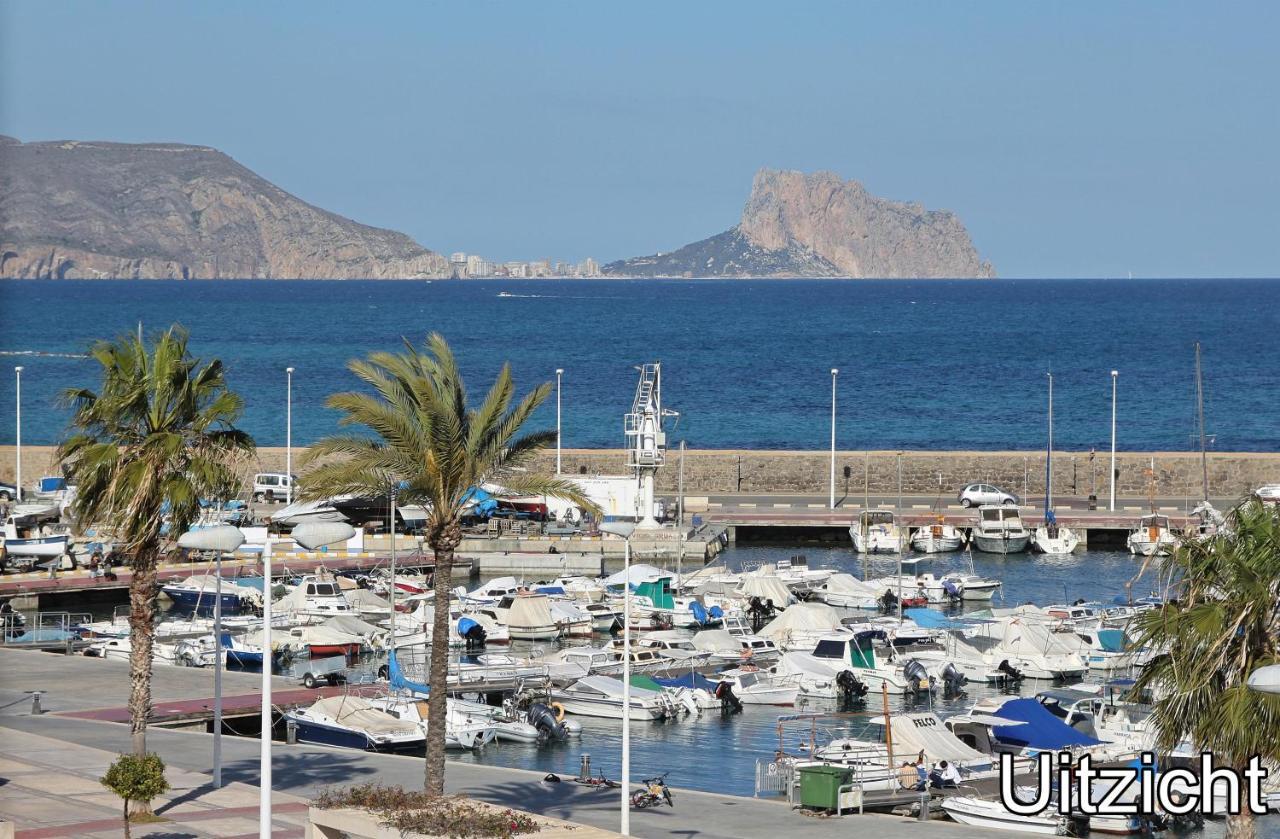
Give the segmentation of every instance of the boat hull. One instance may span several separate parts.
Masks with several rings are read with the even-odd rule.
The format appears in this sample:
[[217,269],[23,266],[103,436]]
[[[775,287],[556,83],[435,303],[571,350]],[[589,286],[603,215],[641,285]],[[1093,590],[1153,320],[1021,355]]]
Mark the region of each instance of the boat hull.
[[362,731],[325,725],[317,722],[297,717],[285,717],[296,725],[297,740],[301,742],[355,749],[388,753],[413,753],[422,751],[425,747],[425,739],[396,740],[387,742],[375,741]]
[[3,543],[6,553],[12,557],[26,557],[49,558],[58,557],[66,553],[69,538],[66,534],[52,536],[38,537],[23,539],[5,539]]
[[349,658],[359,655],[362,645],[358,643],[347,643],[345,644],[308,644],[309,655],[313,658],[318,658],[334,656],[345,656]]
[[971,540],[973,547],[982,552],[997,554],[1008,554],[1026,552],[1030,539],[1030,534],[1025,534],[1006,537],[985,535],[975,533]]
[[1059,819],[1036,816],[1018,816],[991,802],[980,801],[967,797],[951,797],[943,800],[941,808],[955,821],[963,824],[985,828],[1053,836],[1059,834]]
[[[214,591],[201,591],[190,589],[181,589],[173,587],[165,587],[161,590],[172,600],[175,606],[184,611],[192,611],[198,614],[211,615],[214,611],[214,602],[216,595]],[[235,615],[241,613],[243,602],[238,595],[224,593],[221,597],[221,611],[223,615]]]

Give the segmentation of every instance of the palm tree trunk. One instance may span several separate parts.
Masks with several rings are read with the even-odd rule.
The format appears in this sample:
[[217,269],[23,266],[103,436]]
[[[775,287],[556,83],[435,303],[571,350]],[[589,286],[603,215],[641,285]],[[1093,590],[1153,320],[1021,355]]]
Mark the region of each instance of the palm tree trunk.
[[451,572],[456,542],[447,539],[433,540],[432,546],[435,560],[435,568],[433,580],[434,608],[429,664],[429,683],[431,690],[428,700],[428,730],[427,734],[424,790],[430,796],[444,796],[445,742],[447,711],[447,686],[449,655],[450,593]]
[[129,706],[133,752],[138,758],[146,755],[146,730],[152,707],[151,692],[152,663],[155,623],[155,608],[158,582],[155,550],[145,548],[138,551],[134,559],[130,589],[130,689]]
[[[1226,818],[1225,839],[1256,839],[1256,823],[1250,808],[1249,784],[1241,782],[1239,800],[1237,806],[1239,810],[1238,814],[1233,815],[1229,814]],[[1236,768],[1237,774],[1243,777],[1247,763]]]

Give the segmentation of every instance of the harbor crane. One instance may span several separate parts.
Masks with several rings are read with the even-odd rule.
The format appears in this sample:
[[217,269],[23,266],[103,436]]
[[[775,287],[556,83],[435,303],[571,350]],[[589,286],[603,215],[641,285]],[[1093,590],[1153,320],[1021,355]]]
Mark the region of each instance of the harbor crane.
[[666,436],[662,426],[665,418],[679,416],[678,412],[662,408],[661,385],[661,362],[637,366],[640,375],[631,411],[624,416],[624,432],[627,454],[627,466],[635,470],[640,490],[638,494],[637,528],[650,529],[661,527],[654,517],[654,503],[656,472],[665,462]]

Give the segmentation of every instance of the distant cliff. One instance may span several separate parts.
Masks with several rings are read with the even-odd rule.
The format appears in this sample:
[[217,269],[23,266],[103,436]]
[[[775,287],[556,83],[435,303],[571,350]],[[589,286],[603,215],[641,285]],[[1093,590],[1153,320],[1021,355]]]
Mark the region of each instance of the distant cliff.
[[23,143],[0,136],[0,278],[409,278],[450,276],[448,261],[401,233],[362,225],[301,201],[212,148],[177,144],[127,144],[92,142]]
[[917,204],[902,203],[874,197],[857,181],[845,181],[831,172],[806,173],[763,169],[755,177],[751,193],[737,227],[669,253],[624,260],[604,265],[603,272],[619,276],[719,277],[979,278],[995,276],[992,264],[981,260],[962,223],[950,211],[930,211]]

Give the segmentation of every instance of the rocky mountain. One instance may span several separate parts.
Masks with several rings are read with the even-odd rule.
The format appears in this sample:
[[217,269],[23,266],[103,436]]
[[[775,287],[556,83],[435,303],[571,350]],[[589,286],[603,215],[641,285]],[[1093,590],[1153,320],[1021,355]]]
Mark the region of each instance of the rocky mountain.
[[409,278],[450,276],[447,260],[398,232],[366,226],[308,204],[277,187],[213,148],[178,144],[127,144],[96,142],[22,142],[0,136],[0,278]]
[[919,204],[902,203],[872,196],[858,181],[846,181],[831,172],[806,173],[763,169],[755,176],[750,196],[737,227],[669,253],[624,260],[604,265],[604,274],[622,276],[709,277],[981,278],[995,276],[992,264],[981,260],[960,220],[948,211],[927,210]]

